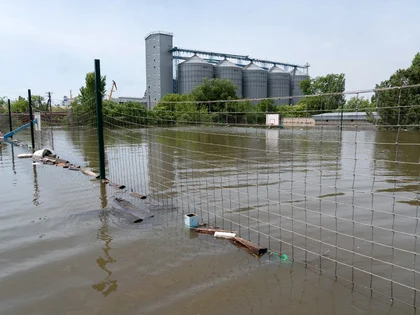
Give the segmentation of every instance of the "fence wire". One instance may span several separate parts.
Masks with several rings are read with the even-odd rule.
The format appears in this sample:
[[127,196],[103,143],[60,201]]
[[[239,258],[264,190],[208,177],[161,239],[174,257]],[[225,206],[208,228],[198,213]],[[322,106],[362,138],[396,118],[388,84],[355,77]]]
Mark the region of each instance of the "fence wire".
[[[160,102],[150,111],[140,104],[104,104],[103,116],[107,177],[114,182],[125,185],[127,190],[148,195],[152,202],[172,205],[180,214],[197,213],[202,222],[235,231],[242,237],[281,253],[312,268],[346,281],[367,292],[417,307],[420,273],[418,226],[420,202],[420,87],[413,86],[303,97],[299,104],[278,106],[270,99],[251,100]],[[36,143],[51,145],[57,153],[74,163],[98,170],[96,114],[94,110],[74,108],[59,125],[43,128]],[[354,102],[342,102],[344,96]]]
[[[355,108],[337,107],[337,95],[320,95],[304,99],[297,105],[276,107],[267,99],[251,102],[242,100],[205,102],[170,102],[157,104],[152,112],[143,107],[119,105],[104,113],[109,177],[152,196],[157,202],[172,202],[180,213],[196,212],[203,222],[236,231],[243,237],[278,252],[285,253],[295,260],[375,293],[411,305],[416,305],[420,267],[417,257],[418,253],[419,170],[420,148],[419,120],[412,116],[420,111],[420,107],[410,95],[418,90],[417,86],[409,88],[361,91],[346,94],[348,98],[354,96]],[[267,126],[267,114],[280,113],[282,126]],[[373,100],[369,107],[363,108],[363,100],[373,95]]]

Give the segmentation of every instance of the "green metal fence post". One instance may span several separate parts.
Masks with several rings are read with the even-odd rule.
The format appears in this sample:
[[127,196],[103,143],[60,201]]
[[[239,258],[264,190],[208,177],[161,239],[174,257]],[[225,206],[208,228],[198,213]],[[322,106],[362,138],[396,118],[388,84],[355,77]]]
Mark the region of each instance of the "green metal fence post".
[[100,67],[100,60],[95,58],[95,92],[96,106],[97,122],[98,144],[99,155],[100,173],[100,179],[106,179],[105,168],[105,153],[104,146],[103,127],[102,104],[101,82]]
[[31,91],[32,90],[28,89],[28,98],[29,116],[30,122],[31,136],[32,148],[32,152],[36,151],[35,150],[35,141],[34,134],[33,117],[32,104],[31,95]]
[[[9,127],[11,133],[13,129],[12,123],[12,119],[11,106],[10,99],[6,100],[8,101],[8,106],[9,122]],[[13,138],[13,136],[10,137]]]

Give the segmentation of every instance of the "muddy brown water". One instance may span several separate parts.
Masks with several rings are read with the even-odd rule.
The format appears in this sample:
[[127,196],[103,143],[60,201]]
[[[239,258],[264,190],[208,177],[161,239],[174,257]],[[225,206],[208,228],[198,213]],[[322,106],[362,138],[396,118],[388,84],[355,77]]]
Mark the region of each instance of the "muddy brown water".
[[[243,237],[269,245],[273,250],[285,252],[291,258],[317,268],[321,260],[285,244],[292,243],[340,261],[352,263],[364,271],[373,267],[370,259],[349,255],[337,247],[371,255],[371,243],[349,241],[350,235],[392,245],[389,231],[369,228],[331,219],[333,214],[371,224],[371,208],[376,209],[373,225],[413,233],[418,233],[414,220],[418,210],[419,162],[419,133],[403,132],[397,136],[401,146],[395,147],[396,133],[385,131],[345,131],[340,139],[335,130],[260,130],[233,128],[180,128],[169,129],[106,130],[107,175],[114,181],[128,187],[122,191],[104,186],[82,174],[47,165],[32,165],[32,161],[17,159],[17,153],[28,153],[24,148],[8,145],[0,147],[0,314],[397,314],[412,314],[415,310],[400,303],[390,304],[388,295],[370,297],[369,290],[353,288],[348,281],[334,281],[334,274],[350,280],[351,271],[321,261],[326,272],[321,274],[314,268],[306,268],[303,263],[285,262],[267,255],[257,259],[226,241],[217,240],[205,235],[194,235],[184,228],[182,212],[197,212],[202,220],[238,231]],[[37,135],[37,139],[71,162],[97,170],[96,130],[54,128]],[[111,196],[122,197],[156,215],[135,226],[130,218],[112,208]],[[417,259],[403,253],[397,257],[381,246],[373,248],[374,257],[419,270]],[[414,237],[394,237],[393,245],[419,253]],[[392,278],[414,287],[415,276],[394,270]],[[361,273],[352,279],[366,286],[370,277]],[[145,201],[130,197],[131,191],[151,196]],[[389,276],[389,271],[381,266],[376,273]],[[387,294],[389,282],[377,283]],[[392,211],[407,215],[393,220]],[[342,233],[338,240],[332,229]],[[405,302],[412,302],[411,290]],[[27,133],[19,136],[27,141]],[[322,244],[310,240],[323,240]]]

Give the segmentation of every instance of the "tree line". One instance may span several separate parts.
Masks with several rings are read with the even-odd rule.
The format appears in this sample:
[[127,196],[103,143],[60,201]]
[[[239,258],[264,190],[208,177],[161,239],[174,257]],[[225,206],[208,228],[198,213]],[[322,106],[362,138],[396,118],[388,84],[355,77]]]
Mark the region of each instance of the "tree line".
[[[28,99],[20,96],[16,99],[10,101],[11,105],[11,111],[14,113],[24,113],[29,111],[29,107]],[[49,111],[49,104],[45,97],[38,95],[32,95],[31,98],[32,107],[41,111]],[[8,113],[8,105],[6,97],[0,97],[0,114],[4,114]],[[57,106],[53,106],[51,110],[59,112],[67,110],[63,107]]]
[[[305,96],[294,105],[275,105],[275,100],[267,99],[258,102],[239,99],[236,93],[236,86],[228,79],[205,79],[201,85],[194,88],[190,94],[169,94],[164,96],[151,111],[138,102],[131,102],[120,104],[114,101],[105,99],[106,93],[106,76],[101,77],[101,91],[103,98],[103,112],[109,123],[130,122],[142,125],[165,125],[194,122],[201,123],[248,124],[265,124],[265,113],[278,113],[283,117],[308,117],[322,113],[342,111],[365,111],[369,113],[377,111],[381,118],[379,123],[385,126],[418,126],[420,122],[420,88],[403,88],[404,86],[420,84],[420,53],[417,52],[409,68],[397,70],[390,78],[376,85],[377,89],[396,87],[403,87],[399,89],[378,91],[369,99],[362,97],[352,97],[347,100],[343,93],[345,89],[345,77],[344,73],[309,78],[300,82],[300,88]],[[79,94],[71,105],[72,110],[76,115],[83,115],[89,112],[94,113],[95,109],[95,79],[93,71],[85,76],[85,86],[81,87]],[[21,97],[12,102],[12,112],[26,112],[29,104],[25,98]],[[34,95],[32,100],[33,106],[42,110],[46,108],[46,101],[42,96]],[[5,98],[0,98],[0,113],[8,112]]]

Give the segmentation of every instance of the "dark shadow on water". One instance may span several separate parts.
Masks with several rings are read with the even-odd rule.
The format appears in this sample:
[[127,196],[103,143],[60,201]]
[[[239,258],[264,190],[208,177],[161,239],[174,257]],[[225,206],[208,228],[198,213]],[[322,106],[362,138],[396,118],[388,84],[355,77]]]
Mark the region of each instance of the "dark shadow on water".
[[99,218],[101,222],[101,226],[98,230],[97,237],[100,240],[104,241],[104,245],[102,249],[104,254],[96,259],[97,264],[107,275],[104,280],[96,284],[92,285],[92,288],[99,292],[101,292],[105,297],[112,293],[116,291],[118,287],[117,280],[112,279],[112,272],[107,265],[117,262],[110,255],[112,236],[109,232],[108,227],[109,215],[109,211],[103,210],[107,207],[107,202],[106,185],[102,183],[100,185],[101,201],[101,205],[102,209],[99,215]]
[[14,153],[14,147],[15,146],[11,145],[11,153],[12,167],[14,174],[15,176],[16,174],[15,160]]
[[36,207],[37,206],[40,204],[39,199],[39,193],[38,176],[36,166],[37,165],[33,165],[33,176],[34,186],[33,203]]

